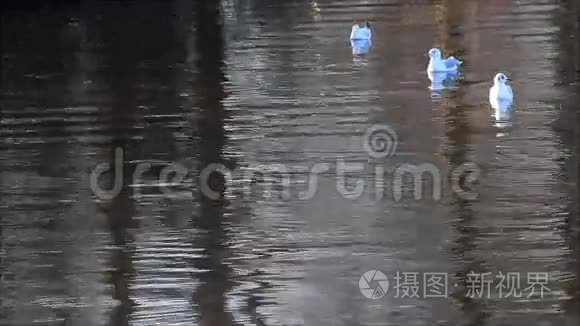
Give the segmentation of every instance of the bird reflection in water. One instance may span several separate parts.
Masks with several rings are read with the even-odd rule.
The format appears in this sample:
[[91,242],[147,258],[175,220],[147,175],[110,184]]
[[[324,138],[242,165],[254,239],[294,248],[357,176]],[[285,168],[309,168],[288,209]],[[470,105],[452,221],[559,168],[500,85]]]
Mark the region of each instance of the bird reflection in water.
[[[494,126],[503,130],[508,129],[512,127],[513,115],[514,112],[513,107],[513,101],[507,100],[496,99],[490,101],[491,107],[493,111],[492,115],[495,121]],[[506,132],[498,132],[497,136],[499,137],[503,136]]]
[[350,41],[353,55],[357,56],[367,54],[370,50],[372,46],[372,41],[369,39],[355,39]]
[[429,89],[433,92],[439,92],[446,88],[453,87],[455,81],[459,74],[458,71],[452,71],[448,72],[428,72],[428,77],[431,82]]

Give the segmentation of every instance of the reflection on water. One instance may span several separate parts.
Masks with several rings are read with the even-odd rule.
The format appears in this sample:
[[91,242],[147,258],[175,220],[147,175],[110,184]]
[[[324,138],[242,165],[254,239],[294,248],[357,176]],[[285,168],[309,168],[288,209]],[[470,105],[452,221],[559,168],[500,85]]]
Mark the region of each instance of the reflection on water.
[[366,40],[362,39],[364,40],[352,40],[350,41],[352,50],[353,51],[353,55],[361,55],[365,54],[369,52],[372,46],[372,41],[370,40]]
[[[515,109],[513,101],[494,99],[490,101],[491,107],[493,111],[493,116],[495,120],[495,126],[501,129],[504,129],[512,127],[512,121]],[[498,136],[503,135],[503,133],[498,133]]]
[[432,72],[430,71],[426,74],[431,82],[429,89],[433,91],[440,91],[442,90],[451,83],[455,81],[455,79],[459,76],[460,72],[459,71],[447,72]]
[[[263,2],[250,0],[222,2],[177,0],[45,6],[37,10],[3,10],[1,14],[0,193],[0,325],[142,325],[146,324],[193,325],[578,325],[580,288],[575,147],[578,64],[576,18],[580,11],[574,2],[537,0],[524,2],[460,0],[409,2],[372,0]],[[529,294],[527,272],[550,275],[543,296],[503,297],[496,278],[488,293],[472,296],[474,274],[487,273],[493,278],[509,272],[521,275],[519,291]],[[442,199],[433,201],[430,186],[440,179],[426,180],[422,198],[414,199],[412,181],[397,184],[399,172],[413,164],[435,167],[442,181]],[[397,146],[392,156],[369,156],[360,138],[374,124],[387,124],[396,132]],[[458,76],[427,76],[425,51],[435,46],[465,61]],[[492,107],[488,101],[489,82],[498,70],[513,75],[517,104],[510,108]],[[388,276],[391,286],[380,300],[368,300],[358,288],[362,273],[377,268]],[[423,274],[441,272],[449,277],[446,297],[425,298]],[[376,31],[372,46],[345,41],[354,20],[368,20]],[[100,199],[90,185],[90,173],[101,163],[113,167],[120,161],[121,170],[102,174],[99,187],[119,191],[111,200]],[[405,273],[410,286],[417,275],[417,297],[404,298],[394,276]],[[339,160],[362,166],[345,183],[340,188]],[[234,183],[217,174],[205,175],[205,167],[214,162],[234,171]],[[287,169],[289,198],[281,196],[282,178],[266,168]],[[212,190],[226,195],[216,201],[206,197],[201,179],[207,177]],[[315,179],[316,191],[307,200],[299,197]],[[186,173],[159,180],[161,175],[185,166]],[[465,169],[476,165],[479,175],[474,181]],[[357,184],[365,186],[362,196],[355,196]],[[315,178],[308,171],[326,166]]]
[[429,86],[429,90],[431,91],[431,96],[434,102],[438,101],[442,98],[444,89],[452,90],[457,87],[456,83],[456,79],[460,76],[460,71],[446,72],[427,72],[428,79],[432,82]]

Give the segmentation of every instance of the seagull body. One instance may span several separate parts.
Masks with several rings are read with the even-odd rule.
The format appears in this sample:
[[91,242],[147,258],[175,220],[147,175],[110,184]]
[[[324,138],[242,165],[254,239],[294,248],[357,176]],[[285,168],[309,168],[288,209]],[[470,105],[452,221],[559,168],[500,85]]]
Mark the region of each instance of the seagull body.
[[372,36],[372,32],[370,28],[370,25],[367,21],[363,27],[362,25],[362,27],[357,24],[353,25],[352,28],[350,36],[350,40],[371,40]]
[[458,75],[457,69],[456,71],[444,72],[434,72],[428,71],[427,73],[428,77],[431,82],[429,89],[436,91],[442,90],[451,84],[455,79]]
[[457,71],[462,62],[456,58],[452,56],[443,60],[441,52],[438,48],[431,48],[428,53],[430,60],[427,69],[428,72],[452,72]]
[[360,55],[365,54],[369,52],[372,45],[372,44],[371,40],[368,40],[364,39],[360,40],[356,39],[358,40],[350,40],[351,44],[353,55]]
[[[512,123],[514,112],[512,104],[514,102],[510,100],[494,99],[490,99],[490,103],[493,110],[493,114],[492,115],[495,121],[495,126],[503,129],[511,127],[513,123]],[[498,136],[502,136],[501,132]]]
[[494,85],[490,88],[489,93],[489,98],[490,104],[494,105],[494,103],[501,102],[513,102],[513,92],[511,87],[509,84],[510,79],[506,77],[506,75],[502,73],[497,73],[493,79]]
[[513,112],[512,113],[511,101],[497,99],[490,101],[490,103],[494,111],[493,114],[494,118],[499,121],[504,120],[509,120]]

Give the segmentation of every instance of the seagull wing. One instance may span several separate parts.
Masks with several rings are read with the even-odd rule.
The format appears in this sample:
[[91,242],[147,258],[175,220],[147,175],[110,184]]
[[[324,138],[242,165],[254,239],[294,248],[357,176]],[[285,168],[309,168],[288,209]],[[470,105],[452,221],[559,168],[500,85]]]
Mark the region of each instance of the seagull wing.
[[372,37],[372,33],[370,29],[368,28],[367,27],[364,31],[363,35],[364,35],[366,39],[371,39]]
[[444,63],[447,68],[452,69],[459,66],[462,62],[454,57],[450,57],[446,59],[445,59]]

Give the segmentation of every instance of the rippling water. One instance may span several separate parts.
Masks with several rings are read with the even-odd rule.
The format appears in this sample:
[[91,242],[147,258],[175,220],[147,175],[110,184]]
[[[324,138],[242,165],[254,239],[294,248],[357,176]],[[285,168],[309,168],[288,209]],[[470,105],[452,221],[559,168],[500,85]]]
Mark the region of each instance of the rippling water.
[[[575,122],[577,100],[578,34],[574,26],[579,9],[564,1],[329,1],[224,1],[221,29],[216,12],[192,0],[158,2],[46,5],[36,11],[14,8],[2,14],[0,141],[0,325],[8,325],[540,325],[577,325],[579,321],[578,249]],[[424,55],[433,45],[464,60],[462,74],[444,90],[430,90]],[[493,75],[502,70],[512,78],[517,102],[512,112],[493,112],[486,99]],[[378,124],[391,126],[398,142],[388,157],[370,157],[363,145],[365,131]],[[424,183],[422,198],[415,200],[407,178],[398,194],[397,173],[411,164],[430,164],[441,177]],[[218,162],[234,172],[229,184],[211,174],[212,186],[225,186],[225,198],[211,201],[197,182],[208,164]],[[347,38],[354,21],[368,19],[376,35],[369,53],[354,57]],[[91,172],[106,164],[123,168],[116,172],[119,192],[107,200],[91,182]],[[381,270],[390,281],[383,298],[365,299],[358,286],[364,271]],[[426,298],[424,273],[447,274],[447,294],[439,298]],[[500,293],[496,276],[510,272],[520,276],[519,298]],[[550,275],[543,294],[530,296],[528,272]],[[486,272],[493,281],[490,290],[472,298],[475,276]],[[341,189],[339,162],[361,165]],[[170,164],[187,172],[181,179],[159,178]],[[477,167],[476,183],[463,183],[469,163]],[[116,183],[112,173],[102,174],[100,188],[109,189]],[[428,189],[441,180],[441,199]],[[415,298],[404,297],[414,291],[402,283],[419,286]],[[365,185],[362,195],[356,196],[357,179]],[[386,175],[377,185],[379,171]],[[394,277],[406,272],[407,280]],[[314,184],[317,191],[304,194]]]

